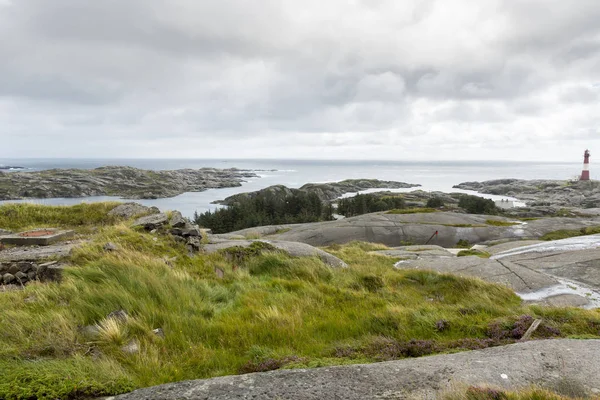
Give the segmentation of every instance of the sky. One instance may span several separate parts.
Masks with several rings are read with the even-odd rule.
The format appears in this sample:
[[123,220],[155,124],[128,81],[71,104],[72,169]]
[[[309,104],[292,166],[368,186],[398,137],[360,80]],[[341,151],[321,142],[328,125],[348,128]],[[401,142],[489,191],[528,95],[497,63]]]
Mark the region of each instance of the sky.
[[439,160],[520,160],[579,161],[587,148],[600,154],[600,5],[597,0],[208,0],[0,0],[0,157],[123,158],[249,158]]

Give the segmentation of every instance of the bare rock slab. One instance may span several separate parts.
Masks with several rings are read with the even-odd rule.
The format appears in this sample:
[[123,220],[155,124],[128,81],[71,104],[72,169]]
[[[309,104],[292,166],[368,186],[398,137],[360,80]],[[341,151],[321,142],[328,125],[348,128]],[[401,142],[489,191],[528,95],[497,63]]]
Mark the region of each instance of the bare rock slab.
[[600,362],[600,340],[585,340],[561,339],[533,341],[475,351],[369,364],[310,369],[285,370],[175,383],[142,389],[115,398],[119,400],[176,400],[209,399],[214,400],[271,399],[302,400],[340,399],[351,400],[417,398],[434,398],[443,390],[462,385],[489,385],[508,390],[515,390],[533,385],[540,385],[554,390],[563,382],[568,381],[590,395],[600,392]]

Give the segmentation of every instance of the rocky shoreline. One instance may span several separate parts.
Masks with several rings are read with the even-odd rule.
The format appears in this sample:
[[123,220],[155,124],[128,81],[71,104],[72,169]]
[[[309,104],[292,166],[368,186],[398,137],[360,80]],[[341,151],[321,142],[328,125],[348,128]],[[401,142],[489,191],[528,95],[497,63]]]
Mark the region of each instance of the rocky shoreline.
[[16,200],[32,198],[76,198],[92,196],[117,196],[129,199],[152,199],[173,197],[186,192],[199,192],[207,189],[233,187],[241,186],[245,179],[259,177],[250,170],[205,168],[199,169],[185,169],[165,171],[153,171],[121,166],[108,166],[89,170],[83,169],[58,169],[30,172],[22,172],[0,173],[0,200]]
[[455,188],[476,191],[483,194],[503,195],[517,198],[518,199],[527,202],[528,206],[554,206],[567,207],[590,208],[600,207],[600,181],[577,181],[543,180],[498,179],[480,182],[464,182],[452,187]]
[[215,204],[230,205],[242,199],[251,199],[260,196],[274,196],[284,198],[299,193],[303,193],[307,194],[314,193],[323,201],[332,201],[348,193],[353,193],[369,189],[395,189],[419,187],[422,185],[393,181],[386,181],[375,179],[349,179],[338,182],[324,183],[308,183],[297,189],[289,188],[283,185],[274,185],[258,191],[242,193],[227,197],[226,199],[213,202]]

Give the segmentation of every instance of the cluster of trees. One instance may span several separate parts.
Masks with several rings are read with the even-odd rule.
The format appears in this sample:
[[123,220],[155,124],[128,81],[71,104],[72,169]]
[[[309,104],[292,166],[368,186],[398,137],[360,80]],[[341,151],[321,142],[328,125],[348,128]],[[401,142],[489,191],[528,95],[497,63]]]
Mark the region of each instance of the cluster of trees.
[[493,200],[487,199],[481,197],[470,195],[462,195],[459,199],[458,206],[466,211],[471,214],[484,214],[493,215],[498,214],[498,210]]
[[353,197],[341,199],[338,202],[337,213],[344,216],[349,217],[373,212],[384,211],[395,209],[401,209],[405,207],[405,202],[401,197],[393,196],[379,196],[371,194],[359,194]]
[[195,222],[202,227],[209,228],[215,233],[224,233],[252,227],[269,225],[314,222],[333,219],[331,205],[324,204],[316,194],[312,193],[297,192],[288,196],[262,195],[252,198],[241,199],[229,207],[218,209],[213,212],[209,211],[201,214],[195,213],[194,218]]

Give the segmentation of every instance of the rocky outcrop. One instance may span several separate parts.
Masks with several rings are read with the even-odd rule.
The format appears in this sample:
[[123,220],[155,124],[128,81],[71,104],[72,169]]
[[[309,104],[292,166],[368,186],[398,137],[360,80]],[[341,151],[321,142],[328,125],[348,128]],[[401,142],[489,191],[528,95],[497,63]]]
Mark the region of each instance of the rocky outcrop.
[[0,285],[24,285],[31,281],[57,281],[61,279],[64,266],[55,261],[45,262],[41,263],[28,261],[21,261],[17,262],[0,262]]
[[128,203],[120,204],[107,213],[109,215],[127,219],[142,215],[149,214],[155,214],[160,212],[157,207],[147,207],[135,202],[130,202]]
[[117,196],[134,199],[150,199],[172,197],[187,192],[195,192],[213,188],[233,187],[240,186],[245,178],[256,177],[254,173],[246,170],[205,168],[201,169],[187,169],[167,171],[159,171],[143,170],[130,167],[109,166],[89,170],[77,169],[59,169],[31,172],[0,173],[0,200],[8,200],[30,198],[50,198],[63,197],[72,198],[92,196]]
[[198,252],[201,248],[201,242],[203,235],[202,231],[198,226],[191,223],[188,219],[184,218],[180,212],[174,210],[170,217],[164,213],[154,214],[142,217],[133,222],[132,228],[141,228],[150,231],[160,230],[164,233],[169,233],[178,241],[185,243],[190,253]]
[[274,185],[258,191],[238,194],[228,197],[223,200],[214,202],[220,204],[231,205],[244,199],[250,199],[261,196],[272,198],[283,198],[288,197],[296,193],[314,193],[323,201],[330,201],[338,198],[347,193],[352,193],[375,188],[386,188],[393,189],[417,187],[422,185],[391,181],[383,181],[375,179],[352,179],[339,182],[318,184],[310,183],[305,185],[298,189],[292,189],[282,185]]
[[454,188],[476,191],[480,193],[509,196],[514,197],[527,202],[528,206],[582,207],[580,208],[587,208],[600,207],[600,181],[575,181],[541,180],[500,179],[481,182],[465,182],[454,186]]
[[207,399],[216,400],[261,399],[311,400],[332,399],[358,400],[375,399],[402,399],[407,398],[434,399],[444,390],[455,390],[463,385],[479,385],[496,387],[506,390],[515,390],[541,384],[548,389],[560,391],[561,385],[577,389],[581,396],[600,394],[599,378],[600,374],[600,340],[561,339],[557,340],[537,340],[481,350],[370,364],[308,369],[282,370],[244,375],[174,383],[137,390],[129,394],[117,396],[115,400],[176,400]]
[[[332,267],[339,268],[346,268],[347,264],[337,257],[320,249],[314,247],[303,243],[280,241],[260,241],[267,243],[275,248],[284,252],[293,257],[317,257],[326,264]],[[245,248],[249,247],[256,241],[252,240],[217,240],[203,246],[203,251],[209,254],[232,247],[241,247]]]

